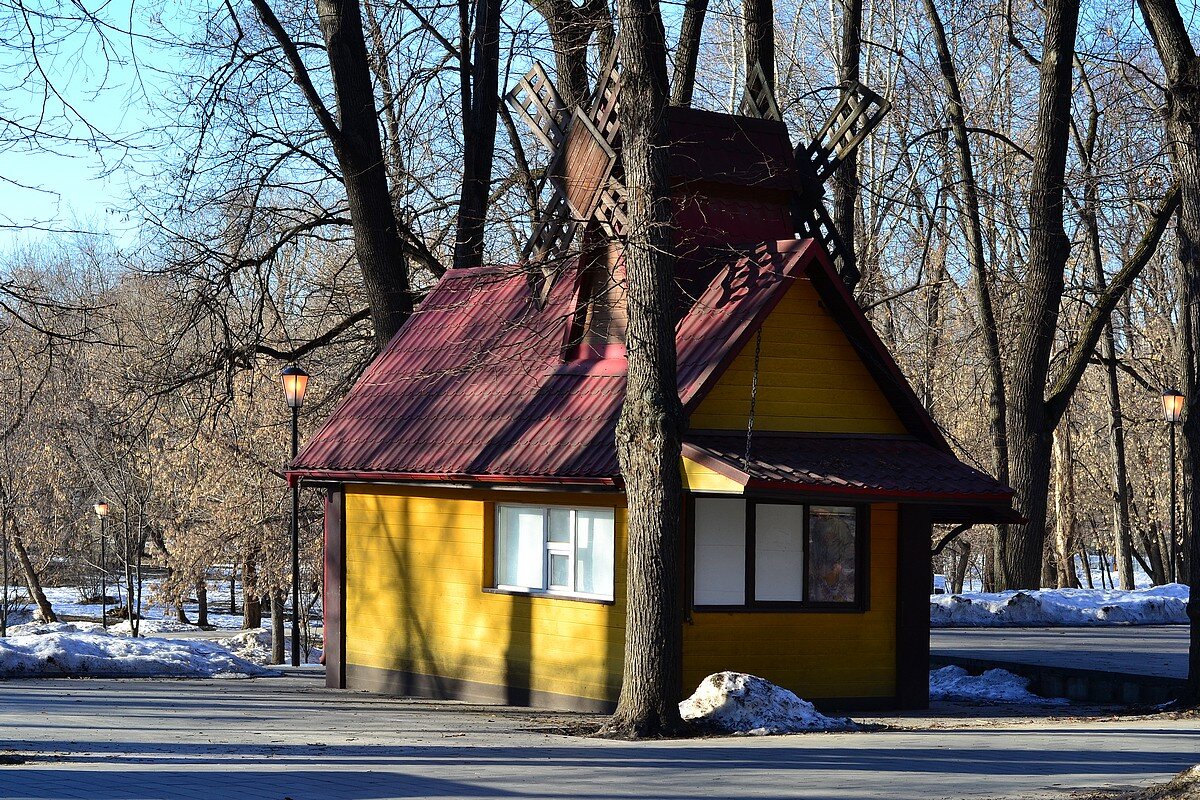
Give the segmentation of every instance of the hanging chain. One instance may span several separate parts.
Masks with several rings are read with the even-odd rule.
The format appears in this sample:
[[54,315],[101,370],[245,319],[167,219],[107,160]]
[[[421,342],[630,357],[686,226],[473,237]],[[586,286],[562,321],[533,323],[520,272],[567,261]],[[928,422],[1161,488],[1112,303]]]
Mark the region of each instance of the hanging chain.
[[751,451],[751,446],[755,415],[762,337],[762,327],[760,326],[756,334],[755,348],[748,421],[746,435],[746,443],[743,461],[743,470],[747,469]]

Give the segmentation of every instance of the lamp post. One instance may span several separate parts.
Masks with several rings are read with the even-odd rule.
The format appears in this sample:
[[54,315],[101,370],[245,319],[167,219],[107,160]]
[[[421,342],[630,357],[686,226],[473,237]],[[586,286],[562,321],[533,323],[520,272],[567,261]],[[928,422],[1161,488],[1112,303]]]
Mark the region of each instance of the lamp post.
[[[299,484],[292,485],[291,542],[292,574],[292,590],[291,661],[293,667],[299,666],[300,662],[299,541],[298,515],[299,511]],[[287,404],[291,410],[291,460],[295,459],[298,452],[298,415],[304,401],[309,375],[302,369],[294,365],[290,365],[282,371],[280,376]]]
[[1169,553],[1170,561],[1168,575],[1170,582],[1176,582],[1178,575],[1178,546],[1176,528],[1176,505],[1177,501],[1176,480],[1176,427],[1181,420],[1185,397],[1178,390],[1168,389],[1163,392],[1162,398],[1164,418],[1169,428],[1169,449],[1170,493],[1169,536],[1170,534]]
[[107,602],[106,569],[105,528],[105,524],[109,509],[109,505],[106,501],[102,500],[94,504],[94,510],[99,520],[100,532],[99,536],[101,553],[100,560],[101,588],[102,614],[102,626],[107,631],[106,600]]

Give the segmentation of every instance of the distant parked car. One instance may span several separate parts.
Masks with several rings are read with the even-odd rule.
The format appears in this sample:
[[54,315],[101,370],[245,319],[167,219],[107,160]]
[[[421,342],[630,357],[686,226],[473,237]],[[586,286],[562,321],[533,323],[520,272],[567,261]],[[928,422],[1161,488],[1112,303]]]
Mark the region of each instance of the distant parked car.
[[947,594],[947,579],[945,575],[935,574],[932,581],[932,594]]

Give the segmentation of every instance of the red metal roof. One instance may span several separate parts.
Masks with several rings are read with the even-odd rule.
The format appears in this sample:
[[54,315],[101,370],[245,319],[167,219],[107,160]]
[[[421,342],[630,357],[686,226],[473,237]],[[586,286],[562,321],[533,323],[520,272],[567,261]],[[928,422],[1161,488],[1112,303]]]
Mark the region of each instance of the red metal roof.
[[721,432],[692,432],[685,436],[684,455],[752,489],[804,490],[817,494],[878,499],[897,497],[1008,505],[1013,491],[990,476],[925,443],[906,437],[812,434],[752,434],[748,460],[746,456],[746,435]]
[[[564,362],[563,355],[576,302],[577,276],[567,273],[556,282],[545,305],[534,305],[524,273],[511,267],[451,271],[442,279],[292,463],[291,475],[361,480],[368,479],[581,482],[614,485],[619,475],[613,434],[625,387],[625,358]],[[809,240],[786,240],[737,251],[726,248],[721,259],[708,261],[706,287],[686,310],[678,326],[677,346],[679,391],[685,404],[702,394],[820,248]]]

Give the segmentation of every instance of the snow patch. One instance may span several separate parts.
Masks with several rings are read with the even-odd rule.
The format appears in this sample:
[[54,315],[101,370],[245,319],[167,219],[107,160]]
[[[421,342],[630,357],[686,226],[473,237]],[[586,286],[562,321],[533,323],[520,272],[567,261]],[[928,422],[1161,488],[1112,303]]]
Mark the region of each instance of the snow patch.
[[1072,626],[1187,624],[1186,607],[1190,590],[1184,584],[1169,584],[1132,590],[1054,589],[993,593],[969,592],[958,595],[932,595],[930,599],[931,626],[936,627]]
[[6,638],[0,638],[0,677],[68,677],[91,676],[116,677],[239,677],[279,674],[238,657],[219,645],[208,641],[134,638],[105,632],[98,623],[57,623],[20,626],[22,631]]
[[1014,703],[1048,705],[1066,705],[1069,701],[1062,698],[1047,698],[1036,695],[1028,691],[1029,679],[1014,674],[1002,669],[990,669],[979,675],[971,675],[964,668],[954,665],[950,665],[930,672],[930,699],[991,703]]
[[850,719],[829,717],[819,713],[812,704],[800,698],[792,692],[754,675],[732,672],[721,672],[705,677],[693,695],[679,704],[680,712],[684,720],[695,721],[726,732],[753,735],[779,734],[812,731],[850,730],[857,726]]

